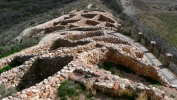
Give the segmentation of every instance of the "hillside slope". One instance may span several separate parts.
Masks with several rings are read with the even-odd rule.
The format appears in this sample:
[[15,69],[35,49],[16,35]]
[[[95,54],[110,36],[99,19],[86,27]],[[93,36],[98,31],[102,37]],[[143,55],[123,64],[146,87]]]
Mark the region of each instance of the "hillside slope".
[[41,24],[57,17],[58,17],[64,13],[67,13],[72,10],[79,9],[87,9],[88,4],[92,4],[93,5],[89,8],[92,9],[103,9],[113,13],[115,17],[120,15],[121,9],[117,3],[112,2],[117,0],[111,0],[111,3],[109,0],[96,0],[98,1],[93,0],[89,0],[85,1],[81,0],[42,0],[38,1],[34,0],[1,0],[0,3],[0,16],[1,14],[0,18],[0,58],[19,51],[23,49],[37,44],[40,39],[40,37],[31,36],[25,37],[19,42],[15,41],[14,42],[14,38],[18,36],[22,31],[28,28]]

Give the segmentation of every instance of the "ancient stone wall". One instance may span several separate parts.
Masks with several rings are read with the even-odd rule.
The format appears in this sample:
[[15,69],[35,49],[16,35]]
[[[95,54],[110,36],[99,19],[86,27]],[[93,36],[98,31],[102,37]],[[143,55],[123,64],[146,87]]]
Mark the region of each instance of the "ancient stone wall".
[[75,33],[77,34],[71,34],[66,36],[65,38],[68,39],[73,40],[77,40],[90,37],[99,36],[103,35],[105,34],[101,31],[90,31],[86,32],[81,33],[83,34],[78,33],[80,34]]
[[[163,77],[157,67],[150,63],[148,61],[144,56],[144,53],[131,42],[118,37],[110,36],[104,32],[102,27],[90,26],[83,27],[81,26],[72,29],[68,29],[68,31],[56,37],[49,42],[44,44],[35,46],[22,51],[12,56],[0,60],[0,68],[15,61],[23,63],[23,64],[0,74],[0,84],[4,84],[8,87],[16,87],[20,90],[18,92],[7,97],[5,99],[9,100],[14,99],[26,100],[28,99],[35,100],[44,99],[48,99],[53,100],[58,99],[57,94],[57,89],[63,81],[69,79],[83,83],[86,85],[91,84],[93,88],[91,89],[98,89],[104,92],[108,93],[112,95],[116,95],[120,96],[127,95],[134,97],[138,96],[143,93],[148,96],[149,99],[156,100],[163,100],[166,93],[154,87],[148,87],[142,84],[125,78],[121,78],[116,75],[112,75],[111,72],[98,68],[98,64],[109,61],[117,64],[121,64],[129,68],[138,74],[150,77],[158,81],[164,85],[171,86]],[[117,23],[111,18],[112,15],[103,11],[98,15],[94,16],[96,14],[100,11],[92,11],[91,13],[86,11],[80,11],[64,17],[63,18],[69,21],[56,21],[56,23],[52,23],[52,27],[48,27],[51,32],[55,30],[56,27],[61,25],[62,22],[66,29],[70,25],[74,24],[69,22],[75,19],[79,19],[81,16],[84,17],[82,20],[88,21],[88,18],[93,18],[94,20],[89,19],[89,23],[93,24],[99,22],[103,24],[105,29],[108,28],[110,23],[114,24],[116,27]],[[88,14],[82,14],[83,12]],[[72,30],[78,30],[76,31],[70,31]],[[51,28],[57,26],[53,29]]]
[[80,41],[74,42],[64,39],[59,39],[55,41],[50,48],[50,50],[55,50],[56,48],[63,47],[76,47],[78,45],[85,45],[91,42],[87,41]]
[[92,38],[94,41],[103,41],[109,43],[117,44],[121,44],[132,45],[131,42],[127,41],[123,40],[125,39],[118,38],[111,36],[96,36]]

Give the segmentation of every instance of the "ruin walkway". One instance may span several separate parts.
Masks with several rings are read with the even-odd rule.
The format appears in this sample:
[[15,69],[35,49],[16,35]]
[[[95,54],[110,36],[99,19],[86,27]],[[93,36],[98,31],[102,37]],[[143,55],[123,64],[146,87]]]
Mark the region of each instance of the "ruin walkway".
[[135,46],[139,48],[144,52],[145,56],[150,63],[154,64],[160,68],[160,71],[164,78],[166,78],[168,81],[170,83],[176,86],[177,86],[177,77],[167,68],[163,67],[162,61],[161,63],[149,50],[139,43],[126,36],[114,31],[106,30],[105,31],[106,33],[119,37],[123,38],[130,41],[134,42],[135,45],[137,45]]

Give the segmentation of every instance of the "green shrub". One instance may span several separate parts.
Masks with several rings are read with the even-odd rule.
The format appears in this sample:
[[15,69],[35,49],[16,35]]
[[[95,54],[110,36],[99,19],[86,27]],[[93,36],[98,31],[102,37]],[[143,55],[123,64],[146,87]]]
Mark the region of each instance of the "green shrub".
[[175,96],[174,95],[170,95],[171,98],[175,98]]
[[28,47],[38,44],[38,41],[40,41],[36,38],[24,38],[21,43],[11,44],[9,46],[5,45],[7,46],[1,46],[0,49],[0,58],[2,58],[8,56],[12,54],[20,51]]
[[131,34],[131,30],[130,29],[126,29],[122,28],[121,31],[121,33],[127,36],[130,36]]
[[87,95],[86,93],[86,98],[91,99],[92,97],[92,95],[88,93]]
[[62,82],[60,86],[58,88],[58,96],[59,96],[61,100],[67,100],[68,97],[72,97],[71,98],[75,96],[78,96],[81,91],[84,92],[82,91],[87,89],[86,88],[84,84],[76,83],[70,80],[65,80],[67,81]]
[[135,72],[130,69],[130,68],[120,64],[115,64],[111,62],[105,62],[104,61],[103,66],[99,65],[97,66],[101,69],[102,68],[109,71],[113,74],[114,74],[114,71],[115,70],[111,69],[115,67],[116,69],[121,71],[122,72],[131,73],[135,74]]
[[69,80],[67,80],[65,81],[60,85],[58,89],[58,93],[61,99],[64,100],[66,100],[64,99],[68,97],[67,96],[71,97],[76,94],[77,91],[76,90],[77,88],[81,88],[79,87],[73,82]]
[[127,73],[131,73],[135,74],[135,72],[128,67],[125,66],[120,64],[115,64],[116,69]]
[[3,84],[0,84],[0,99],[1,99],[14,93],[17,92],[16,88],[5,88],[7,87]]
[[65,97],[61,97],[61,100],[67,100],[67,99],[66,95]]

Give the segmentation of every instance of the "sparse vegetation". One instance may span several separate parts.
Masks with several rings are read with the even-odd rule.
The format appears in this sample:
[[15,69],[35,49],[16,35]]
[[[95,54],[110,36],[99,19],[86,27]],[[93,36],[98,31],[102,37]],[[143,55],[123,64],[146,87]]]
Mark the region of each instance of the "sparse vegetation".
[[177,47],[177,42],[176,44],[177,36],[177,26],[176,28],[177,24],[177,14],[168,14],[158,13],[156,14],[140,14],[139,13],[138,18],[144,23],[152,30],[157,34],[167,41],[168,42],[175,47]]
[[0,74],[13,68],[22,64],[18,62],[14,62],[16,63],[10,64],[9,65],[4,67],[0,69]]
[[115,64],[111,62],[105,62],[101,65],[99,65],[97,66],[101,69],[102,68],[109,71],[113,74],[114,74],[114,69],[112,68],[115,68],[120,71],[123,76],[124,73],[122,72],[131,73],[135,74],[135,72],[130,69],[130,68],[120,64]]
[[[98,90],[94,89],[91,82],[87,82],[87,84],[85,85],[75,82],[74,82],[70,80],[65,80],[58,88],[58,96],[59,96],[61,100],[67,100],[69,99],[74,100],[78,100],[82,99],[87,100],[96,100],[102,98],[102,99],[115,100],[120,100],[120,98],[126,99],[125,98],[127,99],[125,100],[134,100],[133,93],[132,91],[124,90],[122,90],[119,94],[124,96],[121,97],[117,96],[113,96],[106,94],[102,94],[103,91],[102,90]],[[122,95],[124,94],[126,95]]]
[[17,92],[16,88],[5,88],[7,87],[3,84],[0,84],[0,99],[1,99],[14,93]]
[[87,90],[91,90],[92,95],[96,95],[96,89],[93,88],[93,82],[89,81],[86,83],[86,88]]
[[175,98],[175,96],[174,95],[170,95],[171,98]]
[[158,86],[162,86],[161,83],[147,76],[139,75],[139,76],[144,78],[144,80],[145,80],[151,84],[156,87]]
[[138,100],[148,100],[148,97],[146,91],[143,91],[139,93],[137,98],[135,99]]
[[72,97],[75,95],[78,95],[78,92],[82,90],[85,90],[85,86],[83,85],[77,84],[72,81],[68,80],[65,81],[59,86],[58,90],[58,94],[61,99],[62,100],[67,100],[67,98]]
[[23,39],[24,40],[20,43],[13,44],[2,46],[0,46],[0,58],[2,58],[8,56],[12,54],[20,51],[28,47],[38,44],[38,39],[34,38],[27,38]]
[[[4,0],[0,1],[0,10],[1,8],[0,15],[0,26],[0,58],[7,56],[16,52],[18,52],[23,49],[29,47],[38,43],[38,41],[33,38],[29,39],[22,39],[24,40],[20,42],[22,43],[16,43],[14,42],[14,38],[20,34],[21,32],[27,28],[38,25],[42,23],[46,22],[60,16],[63,13],[68,13],[69,11],[77,9],[77,10],[86,9],[87,9],[88,3],[88,2],[92,4],[92,11],[95,7],[95,9],[99,9],[106,10],[114,14],[114,15],[117,21],[118,17],[122,10],[122,9],[119,4],[113,2],[108,0],[96,0],[98,1],[93,0],[89,0],[85,1],[81,0],[58,0],[60,1],[54,0],[49,0],[51,1],[45,0],[40,1],[32,0],[27,0],[29,1],[23,0],[14,0],[16,1],[10,0]],[[32,45],[25,44],[28,43]]]
[[86,93],[86,98],[91,99],[92,97],[92,95],[88,93],[87,95]]
[[131,34],[131,30],[129,29],[122,28],[121,31],[121,33],[127,36],[130,36]]

